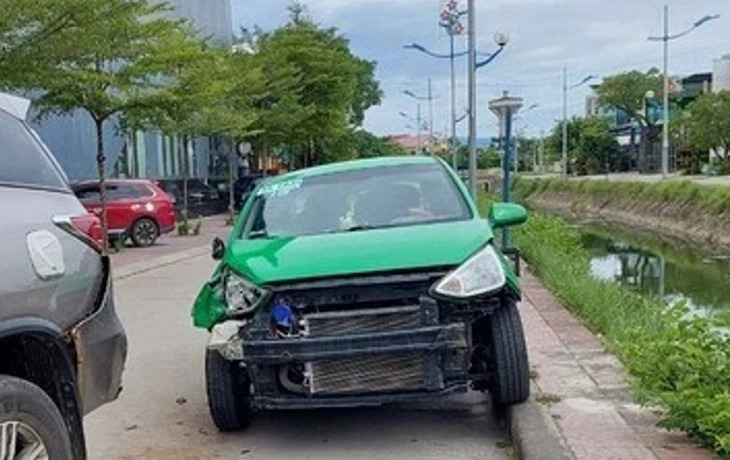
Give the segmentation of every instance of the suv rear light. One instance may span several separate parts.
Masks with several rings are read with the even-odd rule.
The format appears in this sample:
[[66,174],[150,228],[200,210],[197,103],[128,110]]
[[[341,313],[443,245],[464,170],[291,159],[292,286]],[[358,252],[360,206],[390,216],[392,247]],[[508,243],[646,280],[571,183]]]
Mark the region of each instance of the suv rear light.
[[79,216],[60,216],[53,219],[54,223],[61,228],[88,245],[93,249],[101,253],[103,237],[99,218],[93,214],[87,214]]

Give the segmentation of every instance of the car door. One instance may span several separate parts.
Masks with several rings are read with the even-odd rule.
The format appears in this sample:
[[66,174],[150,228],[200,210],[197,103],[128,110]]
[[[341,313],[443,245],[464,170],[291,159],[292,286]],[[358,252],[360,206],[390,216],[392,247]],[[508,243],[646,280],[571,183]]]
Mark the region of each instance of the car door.
[[134,205],[136,204],[136,199],[134,191],[129,184],[118,182],[112,182],[107,185],[107,213],[110,231],[116,233],[128,231],[134,222],[139,213]]
[[88,315],[92,309],[104,275],[104,269],[100,255],[87,244],[59,226],[58,222],[86,218],[88,214],[68,186],[64,176],[53,159],[23,122],[0,110],[0,208],[3,216],[0,220],[0,252],[3,256],[3,262],[0,266],[0,320],[38,318],[47,320],[64,330]]

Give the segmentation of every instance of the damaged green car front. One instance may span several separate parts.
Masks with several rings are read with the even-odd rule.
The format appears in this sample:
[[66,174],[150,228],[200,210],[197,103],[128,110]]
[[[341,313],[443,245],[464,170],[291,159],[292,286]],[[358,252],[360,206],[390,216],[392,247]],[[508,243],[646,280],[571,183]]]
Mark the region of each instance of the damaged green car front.
[[220,430],[232,430],[247,427],[254,409],[281,409],[372,405],[451,394],[472,389],[491,392],[499,405],[523,401],[529,392],[527,357],[516,305],[521,293],[513,266],[493,243],[493,228],[522,223],[527,216],[523,208],[508,204],[495,204],[489,220],[480,218],[464,187],[444,163],[428,158],[403,158],[354,162],[303,171],[262,184],[243,209],[227,245],[217,241],[214,253],[222,261],[211,280],[204,286],[193,308],[194,325],[210,331],[206,369],[210,411]]

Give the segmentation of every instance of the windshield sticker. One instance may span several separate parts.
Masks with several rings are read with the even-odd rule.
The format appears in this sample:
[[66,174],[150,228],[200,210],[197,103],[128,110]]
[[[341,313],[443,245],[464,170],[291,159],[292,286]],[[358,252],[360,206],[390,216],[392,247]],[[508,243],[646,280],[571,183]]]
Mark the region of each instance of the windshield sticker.
[[257,193],[256,196],[275,197],[284,197],[301,188],[303,181],[299,177],[298,179],[293,179],[277,183],[265,185],[260,188]]

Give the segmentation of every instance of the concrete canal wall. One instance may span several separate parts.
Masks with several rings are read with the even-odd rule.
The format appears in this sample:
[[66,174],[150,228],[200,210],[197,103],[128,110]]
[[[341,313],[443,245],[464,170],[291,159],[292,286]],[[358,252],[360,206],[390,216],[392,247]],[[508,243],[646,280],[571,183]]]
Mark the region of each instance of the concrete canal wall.
[[639,230],[681,240],[704,247],[709,251],[730,254],[730,187],[702,185],[684,181],[672,181],[656,183],[608,182],[581,180],[537,179],[520,178],[515,182],[514,191],[518,198],[539,209],[576,219],[593,219],[606,221]]

